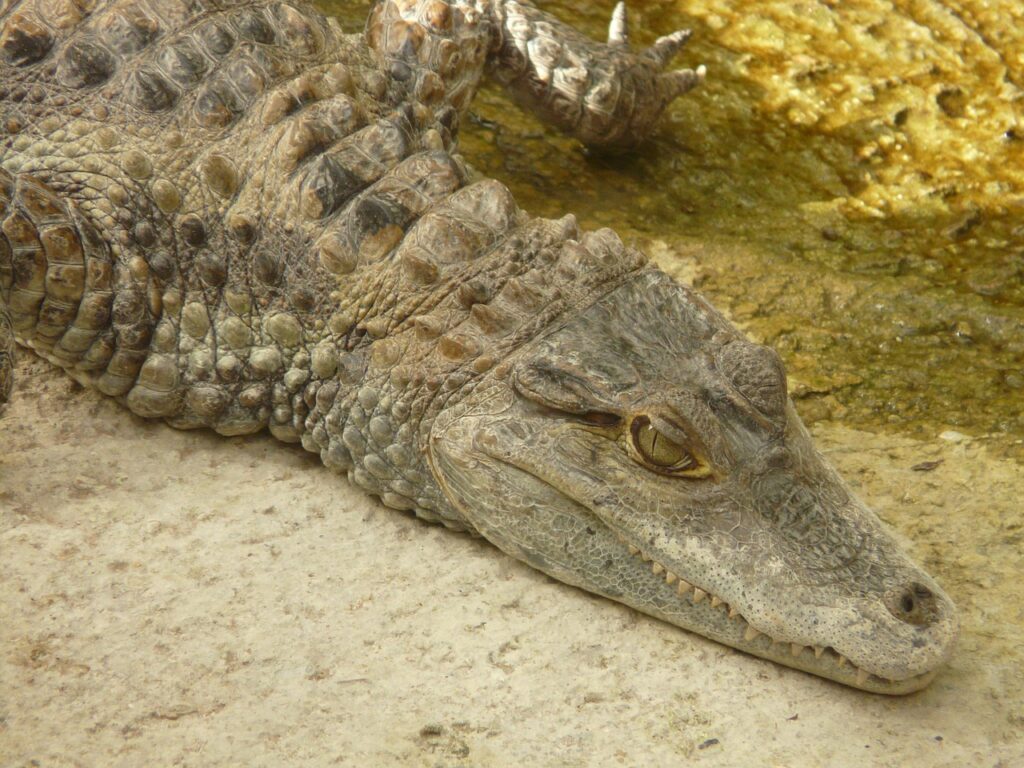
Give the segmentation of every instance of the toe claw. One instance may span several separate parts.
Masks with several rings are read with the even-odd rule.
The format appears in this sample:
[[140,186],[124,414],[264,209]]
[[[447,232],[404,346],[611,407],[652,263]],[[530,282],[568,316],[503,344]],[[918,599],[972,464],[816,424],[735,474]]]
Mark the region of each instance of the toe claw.
[[609,25],[608,38],[608,44],[612,46],[626,46],[628,43],[628,22],[625,2],[620,0],[616,5],[613,11]]
[[662,75],[660,79],[664,87],[666,96],[670,100],[693,89],[705,80],[706,68],[703,64],[695,69],[688,69],[676,70]]
[[659,38],[643,54],[651,59],[659,66],[665,66],[683,46],[692,35],[692,30],[679,30],[671,34]]

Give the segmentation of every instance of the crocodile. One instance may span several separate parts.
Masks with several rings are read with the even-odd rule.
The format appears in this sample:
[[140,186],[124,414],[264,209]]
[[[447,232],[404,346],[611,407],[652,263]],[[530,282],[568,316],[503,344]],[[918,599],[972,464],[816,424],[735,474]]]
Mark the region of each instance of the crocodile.
[[668,67],[690,33],[674,32],[641,51],[630,45],[624,5],[613,9],[607,42],[599,43],[520,0],[381,0],[358,34],[296,0],[0,0],[0,393],[11,388],[12,339],[143,417],[234,436],[268,430],[281,441],[298,443],[389,506],[482,538],[550,576],[755,656],[872,692],[901,695],[926,686],[951,654],[959,630],[955,606],[819,454],[788,397],[785,368],[775,351],[750,341],[696,292],[672,279],[609,229],[582,232],[571,214],[556,220],[528,215],[500,182],[476,176],[458,151],[458,127],[485,75],[507,89],[522,106],[598,151],[636,151],[670,101],[699,85],[706,71]]

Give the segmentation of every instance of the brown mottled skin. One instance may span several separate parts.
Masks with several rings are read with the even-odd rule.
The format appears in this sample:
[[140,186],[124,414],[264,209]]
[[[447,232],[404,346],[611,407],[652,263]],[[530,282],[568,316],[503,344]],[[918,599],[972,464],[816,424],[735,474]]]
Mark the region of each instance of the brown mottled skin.
[[589,144],[620,148],[639,143],[669,101],[698,84],[704,70],[664,71],[687,34],[671,34],[640,54],[627,45],[624,8],[615,8],[607,44],[595,43],[528,5],[507,0],[385,0],[373,9],[364,34],[348,34],[306,5],[253,0],[0,0],[0,400],[9,393],[12,337],[140,415],[235,436],[267,428],[281,440],[298,442],[390,506],[476,534],[551,575],[745,651],[867,690],[901,694],[924,686],[950,654],[958,630],[955,608],[933,580],[912,563],[815,450],[787,397],[784,369],[774,352],[750,343],[698,296],[661,273],[608,229],[581,234],[571,216],[555,221],[531,217],[493,180],[474,181],[456,150],[458,124],[485,72],[508,88],[522,104]]

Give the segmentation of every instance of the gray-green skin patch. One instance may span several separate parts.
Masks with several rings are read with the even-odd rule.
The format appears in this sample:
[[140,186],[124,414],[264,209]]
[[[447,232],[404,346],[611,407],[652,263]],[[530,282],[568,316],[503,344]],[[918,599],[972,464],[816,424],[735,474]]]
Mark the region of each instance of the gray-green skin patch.
[[297,442],[392,507],[484,536],[507,552],[552,575],[734,647],[867,690],[901,694],[924,686],[951,651],[957,632],[955,609],[936,584],[912,564],[815,451],[789,402],[781,363],[773,352],[748,342],[700,298],[655,269],[609,230],[581,233],[571,215],[557,221],[531,217],[493,180],[474,181],[457,150],[458,125],[486,69],[528,107],[589,144],[620,148],[639,142],[669,101],[700,83],[704,70],[665,70],[687,35],[669,34],[641,53],[628,48],[622,6],[614,12],[607,45],[595,43],[526,4],[504,1],[389,0],[374,6],[364,34],[349,34],[305,5],[260,0],[223,7],[195,3],[105,2],[51,27],[38,2],[10,2],[0,22],[0,121],[10,135],[0,146],[0,401],[9,385],[11,337],[142,416],[235,436],[267,429],[282,441]]

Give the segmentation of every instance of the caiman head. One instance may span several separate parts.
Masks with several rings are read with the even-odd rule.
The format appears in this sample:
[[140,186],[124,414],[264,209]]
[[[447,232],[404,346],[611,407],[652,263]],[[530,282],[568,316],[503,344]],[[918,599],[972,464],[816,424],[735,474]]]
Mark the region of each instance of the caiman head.
[[657,270],[646,270],[516,352],[458,404],[444,411],[432,427],[429,453],[432,469],[449,499],[483,536],[506,552],[560,580],[609,597],[664,620],[749,653],[869,691],[901,695],[924,687],[950,654],[959,630],[955,607],[934,580],[909,559],[871,510],[861,503],[816,449],[788,398],[783,364],[772,350],[748,341],[701,298]]

